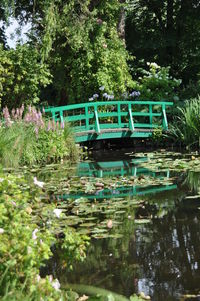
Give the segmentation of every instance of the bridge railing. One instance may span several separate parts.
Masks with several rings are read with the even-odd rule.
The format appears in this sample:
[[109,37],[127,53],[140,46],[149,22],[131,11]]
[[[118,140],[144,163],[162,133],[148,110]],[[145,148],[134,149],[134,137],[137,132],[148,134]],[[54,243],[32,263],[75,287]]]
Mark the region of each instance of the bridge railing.
[[46,108],[44,112],[51,113],[53,120],[67,121],[73,124],[74,130],[77,132],[82,132],[95,131],[98,135],[102,130],[109,129],[122,129],[126,128],[133,132],[137,128],[153,129],[160,127],[166,131],[168,128],[168,124],[166,110],[166,106],[172,106],[174,102],[158,101],[104,101],[100,102],[96,102],[75,104],[51,108]]

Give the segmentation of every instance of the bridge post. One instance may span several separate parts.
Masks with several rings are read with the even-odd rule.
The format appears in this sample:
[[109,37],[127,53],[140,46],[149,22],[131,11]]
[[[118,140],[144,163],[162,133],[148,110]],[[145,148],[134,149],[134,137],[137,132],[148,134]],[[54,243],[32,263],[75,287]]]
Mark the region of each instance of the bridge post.
[[129,118],[129,127],[132,132],[133,132],[135,128],[134,129],[134,124],[132,115],[131,104],[128,104]]
[[152,113],[153,113],[152,109],[152,105],[149,105],[149,115],[150,113],[149,118],[151,126],[153,123],[153,118]]
[[99,135],[100,133],[100,128],[98,116],[97,105],[94,106],[95,120],[96,131]]
[[63,111],[60,111],[60,120],[62,124],[64,121],[63,115]]
[[86,127],[86,131],[89,130],[89,117],[88,106],[86,106],[85,109],[85,114],[86,118],[85,121]]
[[117,105],[118,119],[118,125],[120,129],[122,125],[121,124],[121,106],[119,102]]
[[166,130],[168,129],[168,125],[166,113],[166,107],[164,103],[162,106],[163,121],[163,129]]

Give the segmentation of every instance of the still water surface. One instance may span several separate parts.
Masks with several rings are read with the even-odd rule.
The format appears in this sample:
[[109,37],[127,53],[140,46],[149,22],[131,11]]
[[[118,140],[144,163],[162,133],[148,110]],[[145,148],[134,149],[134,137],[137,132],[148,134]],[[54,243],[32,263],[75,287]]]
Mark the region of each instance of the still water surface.
[[[172,183],[141,188],[137,186],[136,188],[126,187],[119,189],[102,190],[94,195],[90,194],[90,205],[104,202],[104,212],[93,213],[89,218],[98,218],[99,224],[103,219],[103,215],[106,215],[105,201],[112,210],[111,202],[117,202],[118,197],[120,202],[126,201],[126,207],[112,211],[107,216],[110,220],[118,218],[110,232],[120,234],[119,238],[108,237],[102,238],[92,238],[85,261],[75,265],[73,273],[66,271],[60,264],[56,254],[49,268],[54,275],[63,283],[87,284],[108,289],[128,297],[135,293],[143,292],[151,297],[152,301],[184,300],[180,297],[185,294],[198,294],[200,290],[200,197],[197,192],[200,181],[200,174],[196,173],[176,172],[165,170],[157,173],[140,166],[140,163],[146,160],[145,156],[141,158],[135,158],[120,152],[111,152],[96,154],[91,161],[79,163],[77,170],[78,177],[95,177],[102,178],[112,176],[116,177],[127,176],[142,177],[146,175],[157,178],[172,178]],[[135,204],[134,199],[139,200],[139,205]]]

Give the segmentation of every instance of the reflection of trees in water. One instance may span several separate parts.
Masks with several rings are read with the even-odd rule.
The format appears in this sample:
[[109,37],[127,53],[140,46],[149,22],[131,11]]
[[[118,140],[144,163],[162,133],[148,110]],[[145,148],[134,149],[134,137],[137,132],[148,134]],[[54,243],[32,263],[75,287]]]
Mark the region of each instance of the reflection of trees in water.
[[[136,291],[141,289],[147,294],[153,295],[153,301],[176,300],[177,295],[188,292],[195,293],[200,289],[200,214],[197,208],[199,205],[195,204],[195,207],[188,206],[188,200],[178,201],[186,193],[180,190],[156,194],[150,197],[141,198],[146,202],[138,208],[137,206],[128,207],[125,214],[121,215],[122,224],[110,230],[113,233],[121,233],[123,238],[117,239],[111,238],[107,239],[93,240],[88,250],[88,255],[85,261],[74,266],[74,272],[68,272],[63,268],[59,258],[59,254],[55,254],[52,265],[50,267],[50,271],[64,283],[69,282],[80,283],[98,286],[129,296]],[[135,215],[138,218],[144,218],[153,217],[151,223],[141,225],[136,227],[134,220]]]
[[187,175],[185,179],[184,184],[186,184],[192,192],[199,193],[200,191],[200,172],[189,171],[187,174]]
[[[190,212],[186,209],[183,211],[178,211],[175,213],[171,213],[163,218],[162,221],[155,219],[151,225],[143,227],[143,229],[137,233],[136,239],[137,243],[137,249],[138,261],[141,266],[141,273],[140,277],[146,279],[145,285],[151,295],[154,290],[154,300],[174,300],[172,296],[176,296],[186,291],[197,292],[200,290],[200,254],[199,250],[200,244],[200,224],[199,220],[200,216],[197,210]],[[143,241],[143,236],[147,235],[151,232],[151,241],[147,243]]]
[[[128,296],[132,294],[135,290],[134,288],[137,271],[136,260],[136,250],[132,250],[130,253],[130,247],[135,241],[134,219],[130,219],[126,216],[124,219],[123,227],[119,229],[116,229],[117,233],[122,233],[123,237],[119,239],[115,239],[111,238],[107,239],[93,240],[90,245],[86,260],[82,264],[78,264],[74,266],[75,273],[67,273],[63,275],[61,281],[65,282],[67,278],[71,282],[93,285],[110,289]],[[134,210],[128,214],[132,214],[134,218]]]

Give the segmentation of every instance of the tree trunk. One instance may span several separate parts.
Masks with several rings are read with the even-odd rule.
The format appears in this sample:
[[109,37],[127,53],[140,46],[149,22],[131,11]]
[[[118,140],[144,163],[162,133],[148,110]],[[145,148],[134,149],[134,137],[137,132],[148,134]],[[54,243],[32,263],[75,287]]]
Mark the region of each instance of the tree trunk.
[[[117,29],[119,36],[123,41],[125,45],[125,11],[123,5],[120,10],[119,19]],[[125,3],[125,0],[119,0],[120,3]]]

